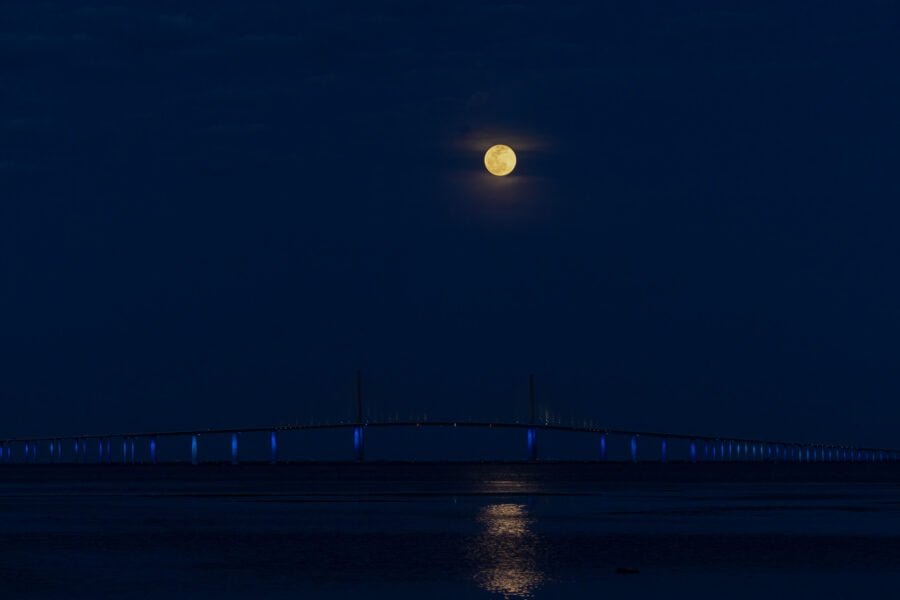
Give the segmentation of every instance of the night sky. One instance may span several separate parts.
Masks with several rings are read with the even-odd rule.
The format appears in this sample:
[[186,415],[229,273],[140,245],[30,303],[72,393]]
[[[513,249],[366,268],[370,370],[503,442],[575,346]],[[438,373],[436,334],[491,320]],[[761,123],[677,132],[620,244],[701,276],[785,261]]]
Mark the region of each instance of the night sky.
[[[0,16],[0,430],[3,436],[265,424],[352,417],[355,370],[364,369],[370,417],[525,417],[528,373],[535,373],[541,413],[616,427],[895,445],[900,419],[898,229],[900,216],[900,11],[894,2],[750,2],[734,4],[651,2],[177,2],[2,2]],[[520,165],[508,179],[486,174],[481,156],[495,142],[515,147]]]

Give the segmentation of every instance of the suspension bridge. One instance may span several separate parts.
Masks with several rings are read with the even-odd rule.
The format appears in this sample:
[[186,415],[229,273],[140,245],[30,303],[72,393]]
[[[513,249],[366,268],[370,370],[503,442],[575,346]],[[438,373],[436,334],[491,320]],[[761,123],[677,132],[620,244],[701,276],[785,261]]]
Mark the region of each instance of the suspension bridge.
[[529,378],[529,418],[527,422],[471,420],[366,420],[364,414],[361,373],[357,373],[356,418],[349,421],[325,423],[226,428],[191,429],[78,435],[0,438],[0,464],[137,464],[137,448],[142,446],[147,465],[160,464],[159,447],[162,442],[183,447],[184,458],[176,461],[200,465],[203,439],[230,438],[230,463],[236,465],[241,462],[241,438],[245,435],[267,436],[268,462],[275,464],[304,458],[279,455],[279,441],[281,436],[308,431],[343,430],[348,432],[355,462],[366,459],[366,431],[379,429],[438,428],[492,430],[518,430],[524,434],[523,460],[539,461],[539,441],[543,432],[562,432],[568,434],[593,436],[596,440],[596,461],[610,460],[610,449],[614,443],[625,448],[624,460],[636,463],[642,460],[642,452],[652,447],[652,460],[663,462],[676,461],[693,463],[715,461],[814,463],[819,462],[868,463],[900,461],[900,449],[867,447],[833,443],[818,443],[758,438],[700,435],[671,432],[612,429],[589,425],[568,425],[538,420],[536,409],[534,379]]

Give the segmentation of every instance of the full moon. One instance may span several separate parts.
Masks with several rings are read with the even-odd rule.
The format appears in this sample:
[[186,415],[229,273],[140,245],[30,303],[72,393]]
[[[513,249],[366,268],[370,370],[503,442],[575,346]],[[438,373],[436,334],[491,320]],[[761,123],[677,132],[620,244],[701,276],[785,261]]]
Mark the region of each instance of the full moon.
[[511,173],[514,169],[516,165],[516,154],[509,146],[500,144],[490,147],[486,152],[484,158],[484,163],[487,170],[492,174],[496,176],[505,176]]

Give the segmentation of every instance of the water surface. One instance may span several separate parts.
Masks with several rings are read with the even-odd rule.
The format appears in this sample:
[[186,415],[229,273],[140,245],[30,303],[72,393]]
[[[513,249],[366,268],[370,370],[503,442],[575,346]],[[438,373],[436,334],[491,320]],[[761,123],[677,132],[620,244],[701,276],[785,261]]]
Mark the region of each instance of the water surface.
[[350,597],[439,598],[754,597],[774,593],[803,597],[894,597],[900,578],[900,469],[892,465],[813,465],[429,464],[315,464],[267,466],[41,466],[0,468],[0,591],[4,597],[66,598],[251,598]]

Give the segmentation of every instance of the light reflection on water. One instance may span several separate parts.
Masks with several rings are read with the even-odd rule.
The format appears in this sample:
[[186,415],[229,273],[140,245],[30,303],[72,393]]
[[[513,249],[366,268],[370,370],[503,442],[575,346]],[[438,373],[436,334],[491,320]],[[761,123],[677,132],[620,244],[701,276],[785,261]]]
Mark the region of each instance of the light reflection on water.
[[530,529],[532,522],[525,506],[521,504],[504,503],[485,506],[477,514],[476,521],[484,528],[482,533],[475,538],[470,554],[476,565],[475,582],[489,592],[501,594],[508,598],[530,598],[545,577],[537,567],[536,554],[537,535]]

